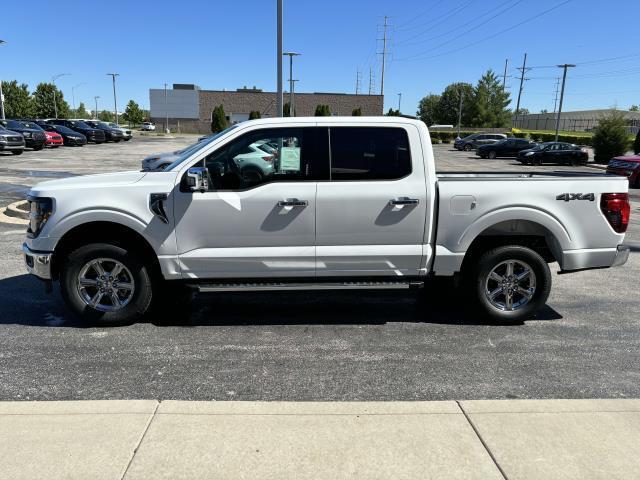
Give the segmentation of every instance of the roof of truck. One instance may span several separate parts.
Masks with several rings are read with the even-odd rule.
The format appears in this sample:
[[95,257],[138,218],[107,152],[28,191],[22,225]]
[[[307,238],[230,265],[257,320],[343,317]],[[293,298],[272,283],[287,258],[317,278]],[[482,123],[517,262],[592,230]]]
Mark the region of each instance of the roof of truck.
[[328,116],[320,117],[312,116],[310,117],[282,117],[264,118],[242,122],[242,125],[248,125],[254,123],[267,124],[298,123],[329,123],[342,124],[365,123],[385,123],[421,125],[425,125],[421,120],[399,116]]

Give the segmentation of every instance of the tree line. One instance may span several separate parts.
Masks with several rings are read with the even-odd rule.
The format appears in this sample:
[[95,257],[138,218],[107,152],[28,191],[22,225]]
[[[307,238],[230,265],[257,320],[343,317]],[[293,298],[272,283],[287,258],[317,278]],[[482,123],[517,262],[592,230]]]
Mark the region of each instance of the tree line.
[[[27,84],[14,80],[10,81],[2,81],[2,88],[5,100],[4,99],[5,118],[55,118],[57,108],[57,118],[88,118],[92,115],[87,111],[85,104],[81,101],[75,111],[67,102],[62,91],[53,83],[42,82],[37,85],[35,90],[31,93]],[[135,101],[130,100],[121,116],[123,120],[133,125],[139,124],[149,117],[148,111],[142,110]],[[98,119],[110,122],[114,120],[114,113],[108,110],[102,110],[97,114]]]
[[508,108],[510,101],[510,95],[503,87],[498,77],[492,70],[488,70],[478,81],[476,85],[462,82],[453,83],[447,86],[441,94],[430,94],[421,99],[419,103],[417,114],[428,126],[436,124],[457,125],[461,100],[462,98],[461,125],[468,127],[490,127],[497,128],[510,126],[512,112]]

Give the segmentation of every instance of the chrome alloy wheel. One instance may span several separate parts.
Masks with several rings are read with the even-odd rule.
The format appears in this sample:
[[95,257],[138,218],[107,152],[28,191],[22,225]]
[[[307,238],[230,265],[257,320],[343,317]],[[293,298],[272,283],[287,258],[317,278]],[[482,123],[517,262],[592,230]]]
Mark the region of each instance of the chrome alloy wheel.
[[535,273],[528,264],[519,260],[508,260],[500,263],[491,270],[485,281],[485,295],[490,304],[502,311],[514,311],[522,308],[532,300],[536,290],[536,278]]
[[108,258],[96,258],[85,264],[80,271],[77,278],[77,289],[80,296],[86,305],[103,312],[113,312],[126,306],[132,299],[135,289],[135,284],[132,274],[121,262]]

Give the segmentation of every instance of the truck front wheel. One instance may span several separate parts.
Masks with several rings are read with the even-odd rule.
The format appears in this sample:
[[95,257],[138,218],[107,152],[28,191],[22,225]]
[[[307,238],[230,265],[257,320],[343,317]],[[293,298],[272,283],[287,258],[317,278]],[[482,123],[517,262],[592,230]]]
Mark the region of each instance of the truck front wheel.
[[540,255],[531,249],[522,246],[510,245],[491,249],[482,254],[472,268],[470,281],[473,295],[482,312],[495,321],[511,323],[520,322],[529,318],[545,305],[549,295],[551,286],[551,276],[549,266]]
[[64,300],[73,313],[82,319],[94,324],[105,325],[121,325],[131,323],[142,317],[148,311],[152,297],[152,283],[149,270],[136,253],[119,246],[105,243],[95,243],[80,247],[70,253],[61,269],[60,276],[61,292]]

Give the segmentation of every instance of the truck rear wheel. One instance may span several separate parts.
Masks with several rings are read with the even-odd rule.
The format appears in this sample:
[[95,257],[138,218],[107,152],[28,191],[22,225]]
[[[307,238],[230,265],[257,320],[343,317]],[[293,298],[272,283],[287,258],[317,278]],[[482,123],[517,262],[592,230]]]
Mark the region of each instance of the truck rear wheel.
[[526,247],[514,245],[510,245],[491,249],[482,254],[471,270],[470,284],[475,301],[486,316],[499,322],[508,323],[520,322],[529,318],[545,305],[549,295],[551,286],[551,274],[547,263],[538,253]]
[[80,247],[70,253],[61,270],[60,276],[61,292],[64,300],[73,313],[82,319],[91,323],[107,326],[129,324],[141,318],[148,311],[152,297],[152,283],[149,270],[135,253],[119,246],[105,243],[95,243]]

